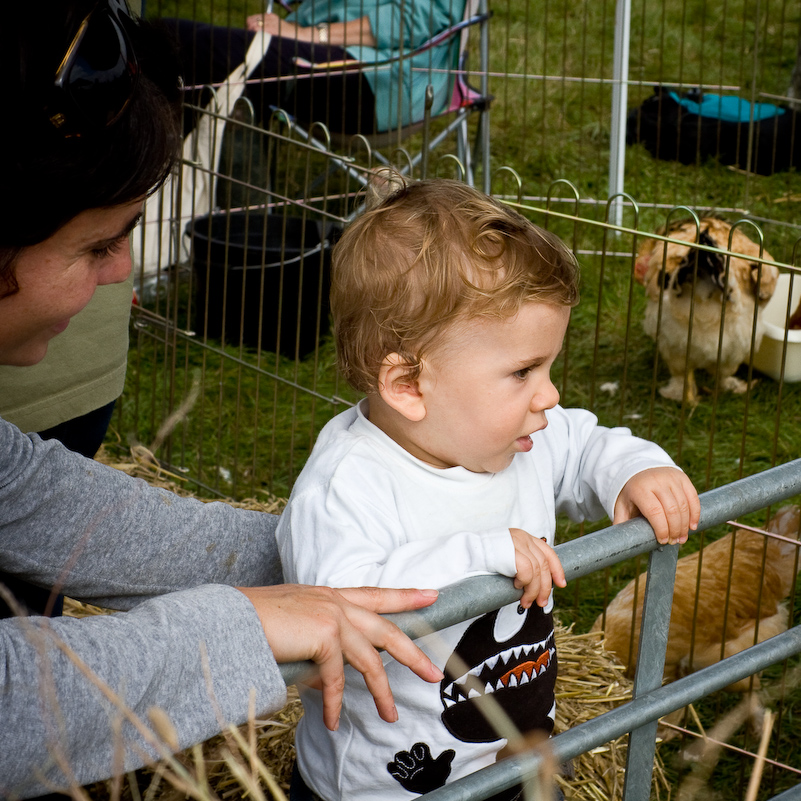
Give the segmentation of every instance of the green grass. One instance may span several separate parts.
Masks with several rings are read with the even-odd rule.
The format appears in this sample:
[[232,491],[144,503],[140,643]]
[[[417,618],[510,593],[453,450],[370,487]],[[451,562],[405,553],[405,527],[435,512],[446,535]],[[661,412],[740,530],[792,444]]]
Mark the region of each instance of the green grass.
[[144,0],[145,8],[145,13],[148,18],[175,17],[191,19],[223,26],[237,26],[244,27],[244,21],[247,16],[264,10],[264,0]]
[[[129,388],[121,399],[123,420],[139,419],[137,430],[120,430],[124,443],[134,438],[149,445],[169,411],[167,387],[174,395],[176,405],[192,391],[193,383],[199,382],[203,389],[190,412],[158,456],[198,483],[198,495],[206,488],[229,497],[257,496],[261,491],[287,498],[294,478],[301,468],[322,425],[346,404],[328,402],[305,391],[306,387],[327,398],[356,399],[333,375],[333,346],[326,340],[317,357],[299,363],[270,353],[259,356],[251,349],[210,342],[214,350],[206,350],[193,345],[165,349],[164,343],[140,331],[136,348],[132,348],[129,363]],[[170,371],[175,363],[175,379]]]

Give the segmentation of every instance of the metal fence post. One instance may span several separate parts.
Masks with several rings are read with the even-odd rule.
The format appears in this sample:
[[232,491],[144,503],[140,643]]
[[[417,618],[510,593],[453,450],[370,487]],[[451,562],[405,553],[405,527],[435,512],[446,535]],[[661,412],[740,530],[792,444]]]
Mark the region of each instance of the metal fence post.
[[[641,632],[647,632],[648,636],[641,635],[632,698],[637,698],[660,687],[662,683],[666,652],[678,553],[678,546],[663,546],[651,552],[645,590]],[[624,792],[623,801],[638,801],[649,797],[652,778],[658,720],[652,720],[631,732],[627,754]]]
[[[628,90],[631,9],[631,0],[618,0],[616,5],[611,118],[609,170],[609,197],[615,197],[624,191],[627,104]],[[623,202],[621,198],[616,198],[613,203],[610,216],[611,221],[618,226],[622,224]]]

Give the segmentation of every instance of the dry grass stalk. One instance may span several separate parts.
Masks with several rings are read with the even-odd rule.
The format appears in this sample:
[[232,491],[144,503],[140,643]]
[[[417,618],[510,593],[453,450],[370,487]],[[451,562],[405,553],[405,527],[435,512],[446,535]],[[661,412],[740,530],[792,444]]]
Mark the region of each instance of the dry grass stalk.
[[[131,476],[143,479],[153,486],[168,490],[184,497],[198,497],[187,486],[189,482],[186,477],[172,472],[164,468],[151,450],[141,445],[135,445],[130,448],[129,458],[123,459],[114,458],[106,448],[102,447],[96,457],[97,461],[119,470]],[[247,498],[241,501],[225,499],[227,503],[237,508],[260,511],[276,514],[280,513],[286,505],[286,499],[277,497],[266,491],[260,490],[264,497],[260,498]],[[211,500],[206,498],[198,498],[204,501]]]
[[757,794],[761,779],[765,763],[765,759],[771,735],[773,730],[774,714],[771,710],[766,710],[763,719],[763,727],[757,755],[750,779],[746,796],[745,801],[756,801]]
[[[695,742],[683,749],[681,759],[690,765],[690,771],[681,782],[677,797],[678,801],[690,801],[709,798],[709,782],[724,749],[754,760],[745,801],[753,801],[756,797],[765,764],[798,773],[798,769],[766,757],[777,714],[766,708],[767,704],[780,703],[785,694],[801,685],[801,666],[795,666],[786,671],[781,681],[772,686],[763,686],[761,690],[747,695],[732,709],[720,718],[711,729],[706,732],[693,705],[688,708],[699,733],[671,724],[667,724],[677,732],[699,738]],[[761,721],[760,743],[756,754],[731,744],[735,734],[747,720],[752,725],[757,720]]]
[[746,696],[738,705],[725,715],[707,732],[703,734],[702,738],[684,751],[684,759],[693,763],[690,771],[682,781],[677,794],[677,801],[692,801],[705,798],[709,787],[709,780],[721,756],[724,746],[752,714],[756,700],[753,696]]
[[702,730],[701,739],[683,751],[684,760],[694,763],[690,772],[681,783],[677,797],[678,801],[690,801],[707,798],[709,790],[709,780],[727,743],[747,720],[753,720],[755,712],[762,713],[762,728],[758,750],[754,757],[754,762],[744,801],[756,801],[766,760],[766,756],[774,726],[776,715],[770,710],[764,710],[755,693],[745,698],[718,721],[708,733]]

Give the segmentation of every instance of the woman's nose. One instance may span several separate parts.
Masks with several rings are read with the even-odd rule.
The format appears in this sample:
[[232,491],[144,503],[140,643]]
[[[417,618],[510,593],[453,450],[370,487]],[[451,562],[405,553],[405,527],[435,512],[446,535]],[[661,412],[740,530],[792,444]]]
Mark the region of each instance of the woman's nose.
[[130,253],[127,247],[123,249],[104,265],[99,272],[97,282],[98,286],[125,282],[130,274],[132,267],[132,262]]

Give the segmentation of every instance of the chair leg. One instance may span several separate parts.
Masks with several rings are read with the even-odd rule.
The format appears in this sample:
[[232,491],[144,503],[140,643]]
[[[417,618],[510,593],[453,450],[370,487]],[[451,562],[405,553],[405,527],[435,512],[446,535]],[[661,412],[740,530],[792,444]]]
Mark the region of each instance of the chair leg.
[[465,116],[462,120],[456,131],[457,139],[457,157],[463,165],[465,171],[464,178],[464,182],[471,187],[475,186],[474,177],[474,168],[469,139],[469,135],[467,125],[467,117]]
[[482,190],[489,195],[491,188],[489,154],[489,119],[487,110],[478,111],[479,117],[474,148],[474,157],[472,167],[473,175],[480,161],[482,176]]

